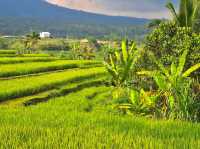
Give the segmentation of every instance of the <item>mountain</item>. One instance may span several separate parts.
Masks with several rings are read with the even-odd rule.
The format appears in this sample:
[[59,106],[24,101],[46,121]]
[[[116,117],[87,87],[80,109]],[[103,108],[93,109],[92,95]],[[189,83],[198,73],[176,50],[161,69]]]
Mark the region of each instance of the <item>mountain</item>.
[[[75,25],[91,25],[89,26],[95,25],[99,26],[103,25],[108,26],[112,25],[113,26],[122,26],[120,27],[135,25],[143,25],[149,21],[147,19],[139,18],[124,17],[116,16],[110,16],[97,14],[74,10],[66,8],[51,4],[43,0],[0,0],[0,34],[8,34],[12,33],[15,34],[19,34],[24,28],[24,33],[31,28],[38,30],[44,30],[48,25],[52,32],[57,32],[56,26],[64,28],[68,25],[74,26]],[[5,27],[9,27],[10,31],[9,29]],[[61,30],[58,32],[62,32]],[[3,31],[2,26],[4,29]]]
[[148,19],[133,18],[127,17],[119,17],[111,16],[101,15],[90,13],[88,13],[81,11],[74,10],[62,7],[57,6],[46,2],[47,1],[41,0],[1,0],[0,3],[0,17],[25,17],[40,18],[47,19],[64,20],[64,19],[70,22],[90,23],[113,24],[117,23],[122,24],[141,24],[145,23]]

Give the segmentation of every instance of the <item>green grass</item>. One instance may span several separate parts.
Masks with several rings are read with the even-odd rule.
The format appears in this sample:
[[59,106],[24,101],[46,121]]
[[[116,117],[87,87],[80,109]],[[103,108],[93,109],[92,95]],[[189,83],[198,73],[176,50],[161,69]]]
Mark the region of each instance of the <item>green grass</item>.
[[[105,86],[99,82],[106,79],[106,73],[104,67],[93,67],[99,62],[93,61],[77,61],[57,60],[51,57],[27,57],[3,58],[0,59],[0,76],[4,77],[20,75],[18,78],[10,78],[6,80],[0,80],[0,149],[8,148],[29,148],[44,149],[53,148],[92,149],[132,149],[136,148],[153,149],[191,149],[198,149],[200,146],[200,125],[197,123],[192,123],[180,121],[173,121],[150,119],[133,116],[123,115],[112,106],[114,102],[111,97],[112,87]],[[68,69],[60,72],[53,71],[63,69]],[[29,107],[22,106],[28,103]],[[21,76],[26,74],[28,76]],[[43,101],[47,102],[41,103]]]
[[48,54],[23,54],[18,56],[25,57],[50,57],[50,55]]
[[0,49],[0,55],[3,54],[16,54],[17,51],[15,50],[4,50]]
[[1,59],[3,57],[16,57],[18,55],[14,54],[0,54]]
[[46,62],[32,62],[13,64],[8,64],[0,65],[0,77],[6,77],[24,75],[36,73],[52,71],[59,70],[67,69],[72,68],[76,68],[85,66],[89,65],[90,66],[95,65],[100,63],[93,61],[86,61],[76,60],[78,61],[72,60],[56,60],[58,61]]
[[58,87],[55,89],[53,89],[43,92],[33,95],[27,96],[5,101],[0,103],[0,106],[17,107],[26,105],[26,106],[30,105],[34,105],[39,103],[42,102],[50,100],[55,97],[58,97],[66,95],[80,90],[86,88],[93,86],[101,86],[105,79],[106,79],[105,76],[94,76],[92,77],[86,78],[81,80],[77,80],[64,85],[62,85]]
[[50,55],[48,54],[23,54],[11,53],[13,52],[9,50],[7,53],[7,51],[3,52],[0,51],[0,57],[50,57]]
[[[119,149],[129,149],[137,148],[158,149],[162,148],[163,149],[178,148],[183,149],[185,148],[198,149],[200,145],[200,125],[196,124],[177,121],[167,121],[153,120],[131,116],[125,116],[113,113],[102,104],[96,105],[96,101],[105,101],[105,98],[109,100],[107,96],[101,96],[101,93],[105,93],[110,94],[110,88],[102,86],[100,87],[93,87],[85,89],[75,93],[72,93],[64,97],[56,98],[44,104],[25,108],[19,108],[15,109],[11,108],[0,108],[0,144],[1,148],[65,148],[94,149],[110,148]],[[91,99],[87,97],[99,92],[100,94]]]
[[4,50],[0,49],[0,57],[15,57],[17,52],[16,50]]
[[82,69],[65,70],[67,71],[53,73],[40,75],[38,76],[31,76],[27,77],[19,78],[8,80],[1,80],[0,83],[1,84],[0,89],[0,101],[3,101],[11,98],[15,98],[24,96],[41,92],[41,91],[45,91],[49,89],[52,89],[59,85],[66,83],[70,81],[87,77],[94,76],[92,75],[104,74],[105,72],[104,68],[100,67],[96,67],[98,68],[90,68],[86,70],[84,69],[80,70]]
[[57,58],[53,57],[1,57],[0,60],[0,64],[10,64],[17,63],[32,62],[41,62],[50,61],[57,60]]

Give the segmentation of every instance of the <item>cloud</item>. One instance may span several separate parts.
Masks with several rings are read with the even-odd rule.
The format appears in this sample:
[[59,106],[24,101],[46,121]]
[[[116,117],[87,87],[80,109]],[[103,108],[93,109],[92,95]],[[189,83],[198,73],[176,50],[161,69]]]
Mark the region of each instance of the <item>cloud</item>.
[[[73,9],[82,10],[84,11],[98,13],[111,15],[128,16],[133,17],[152,18],[169,18],[169,13],[167,9],[165,7],[167,0],[45,0],[53,4]],[[173,2],[177,2],[177,0],[173,0]]]
[[95,2],[97,1],[93,0],[45,0],[53,4],[60,5],[58,6],[63,6],[69,8],[81,10],[88,11],[95,11],[97,10],[95,9],[100,10],[102,9],[100,5]]

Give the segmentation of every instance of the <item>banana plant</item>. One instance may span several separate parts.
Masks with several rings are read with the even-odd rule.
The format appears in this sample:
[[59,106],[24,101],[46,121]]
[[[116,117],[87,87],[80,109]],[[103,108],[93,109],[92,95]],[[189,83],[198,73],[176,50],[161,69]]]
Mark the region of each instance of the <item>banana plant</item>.
[[113,86],[121,87],[125,85],[126,85],[127,81],[128,81],[136,63],[141,56],[141,54],[142,50],[137,49],[135,42],[134,44],[133,42],[130,48],[128,48],[127,40],[123,40],[121,46],[121,51],[117,52],[119,51],[114,52],[114,54],[109,54],[109,58],[108,62],[104,62],[104,64],[108,72],[112,78],[112,83],[115,85]]
[[156,64],[158,66],[159,70],[153,71],[145,71],[139,72],[136,74],[143,75],[147,75],[153,77],[153,78],[157,85],[160,93],[164,93],[167,97],[169,107],[172,113],[178,113],[177,116],[182,117],[187,117],[189,113],[188,114],[188,109],[190,104],[193,100],[190,93],[192,79],[189,77],[192,73],[200,68],[200,63],[196,64],[188,69],[186,70],[185,71],[185,66],[188,53],[188,50],[185,50],[179,58],[178,64],[174,63],[173,61],[170,68],[166,68],[160,61],[156,59],[153,53],[149,52],[150,57],[151,57]]

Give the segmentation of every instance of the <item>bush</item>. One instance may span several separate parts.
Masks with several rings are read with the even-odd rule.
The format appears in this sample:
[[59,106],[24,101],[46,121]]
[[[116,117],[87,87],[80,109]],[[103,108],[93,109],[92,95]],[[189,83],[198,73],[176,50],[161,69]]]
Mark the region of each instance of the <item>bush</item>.
[[47,39],[49,40],[42,40],[38,43],[37,48],[38,49],[44,51],[61,51],[65,50],[63,51],[69,50],[69,46],[68,43],[63,40],[59,39],[57,40],[51,39]]
[[167,118],[198,121],[200,120],[199,113],[200,115],[199,107],[200,103],[198,95],[198,87],[196,86],[196,94],[193,90],[194,79],[191,78],[190,75],[200,68],[200,63],[196,64],[185,71],[184,72],[185,67],[185,63],[187,58],[188,50],[186,49],[179,57],[179,63],[172,62],[170,68],[166,67],[157,59],[155,57],[152,53],[148,54],[157,66],[159,70],[137,72],[137,74],[142,75],[146,75],[153,78],[158,89],[154,90],[146,91],[142,89],[138,91],[131,88],[128,89],[130,93],[128,94],[129,98],[128,103],[119,104],[117,108],[127,112],[128,113],[132,112],[138,114],[153,116],[160,118]]
[[179,56],[185,49],[189,49],[189,53],[187,58],[186,67],[186,68],[199,62],[200,60],[200,34],[193,33],[191,28],[181,27],[177,27],[174,23],[168,22],[159,25],[152,33],[147,36],[145,46],[146,51],[152,51],[158,59],[159,58],[166,65],[170,65],[173,60],[178,61]]
[[24,43],[20,40],[18,40],[14,41],[11,45],[10,43],[10,48],[16,50],[18,54],[22,54],[26,53],[25,47]]
[[0,37],[0,49],[7,49],[9,45],[9,41],[6,39]]

